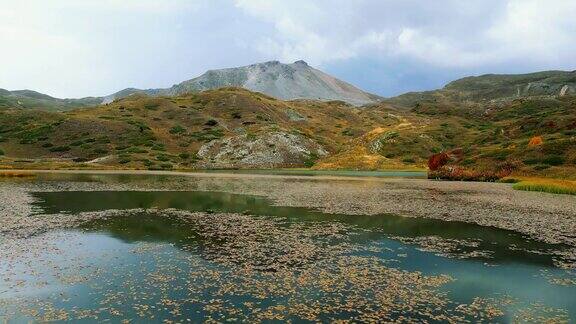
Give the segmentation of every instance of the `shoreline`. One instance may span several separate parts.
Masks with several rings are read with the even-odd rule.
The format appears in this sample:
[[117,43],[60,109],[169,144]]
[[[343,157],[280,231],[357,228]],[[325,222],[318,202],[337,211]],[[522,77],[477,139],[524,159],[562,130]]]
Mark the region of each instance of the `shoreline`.
[[[33,170],[40,175],[84,175],[88,176],[111,175],[143,175],[126,182],[101,182],[73,181],[69,179],[53,179],[47,180],[34,178],[17,181],[0,181],[0,200],[10,202],[11,197],[16,199],[12,205],[29,204],[29,199],[19,199],[14,197],[22,195],[30,197],[29,193],[45,191],[214,191],[262,196],[271,200],[273,205],[310,208],[333,214],[367,215],[392,214],[408,217],[432,218],[447,221],[458,221],[515,231],[547,243],[568,245],[576,247],[576,196],[512,190],[512,184],[438,181],[424,179],[317,175],[313,176],[211,172],[189,172],[122,170]],[[151,175],[174,176],[152,184],[147,177]],[[15,214],[12,208],[0,206],[0,217],[10,213]]]

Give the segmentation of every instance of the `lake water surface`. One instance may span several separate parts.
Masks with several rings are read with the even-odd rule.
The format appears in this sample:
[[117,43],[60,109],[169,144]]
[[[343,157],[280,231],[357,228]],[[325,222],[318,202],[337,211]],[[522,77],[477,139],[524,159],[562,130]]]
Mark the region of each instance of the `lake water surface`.
[[37,249],[25,249],[0,262],[0,318],[15,322],[46,320],[163,322],[218,321],[229,319],[244,321],[327,321],[352,318],[363,321],[416,319],[434,321],[540,322],[544,320],[567,321],[576,319],[576,289],[574,272],[554,267],[554,256],[549,252],[560,247],[534,241],[514,232],[464,223],[386,215],[365,216],[328,214],[303,208],[275,206],[264,197],[217,192],[183,191],[35,192],[37,212],[43,214],[80,214],[116,210],[114,217],[95,218],[78,228],[48,232],[28,240]]

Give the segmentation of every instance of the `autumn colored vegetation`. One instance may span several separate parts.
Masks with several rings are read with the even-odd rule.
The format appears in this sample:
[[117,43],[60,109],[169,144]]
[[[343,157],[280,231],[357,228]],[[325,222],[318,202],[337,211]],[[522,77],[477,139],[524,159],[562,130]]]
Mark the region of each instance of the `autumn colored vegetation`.
[[534,147],[542,145],[543,143],[544,142],[542,137],[540,136],[535,136],[531,138],[528,144],[529,147]]
[[509,176],[516,167],[514,164],[507,162],[500,163],[489,169],[478,169],[456,165],[464,159],[463,149],[455,149],[453,150],[439,153],[431,156],[428,161],[429,172],[428,173],[428,178],[432,179],[436,179],[460,181],[496,181],[505,177]]
[[428,166],[429,170],[433,171],[437,171],[449,163],[456,163],[460,162],[463,158],[463,150],[459,148],[454,150],[446,151],[442,152],[431,156],[428,161]]

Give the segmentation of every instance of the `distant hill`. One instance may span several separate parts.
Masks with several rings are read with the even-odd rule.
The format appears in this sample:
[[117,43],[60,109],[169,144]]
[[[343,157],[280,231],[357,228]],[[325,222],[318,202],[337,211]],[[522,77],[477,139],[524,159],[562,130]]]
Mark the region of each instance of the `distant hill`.
[[131,88],[120,91],[105,98],[105,103],[137,93],[142,93],[153,96],[163,95],[168,96],[174,96],[231,86],[244,88],[253,91],[260,92],[278,99],[286,100],[303,99],[308,99],[325,101],[340,100],[356,106],[377,102],[381,98],[363,91],[349,84],[312,67],[303,61],[298,61],[291,64],[284,64],[277,61],[271,61],[242,67],[215,70],[211,70],[196,78],[178,84],[166,89],[150,89],[144,90]]
[[13,108],[40,109],[50,111],[63,111],[81,107],[93,106],[102,103],[102,98],[92,97],[77,99],[59,99],[31,90],[25,90],[9,91],[4,89],[0,89],[0,109],[5,108]]
[[527,74],[505,75],[491,74],[473,77],[467,77],[451,82],[441,89],[432,91],[418,92],[410,92],[384,101],[404,108],[415,108],[424,104],[459,105],[463,108],[475,108],[484,109],[491,106],[499,106],[520,98],[557,97],[576,94],[576,71],[569,72],[565,71],[547,71]]

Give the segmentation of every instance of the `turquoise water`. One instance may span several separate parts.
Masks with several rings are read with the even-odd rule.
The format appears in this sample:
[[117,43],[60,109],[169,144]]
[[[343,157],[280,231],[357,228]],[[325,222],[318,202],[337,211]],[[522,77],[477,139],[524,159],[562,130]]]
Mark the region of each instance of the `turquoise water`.
[[[107,320],[118,322],[126,318],[137,322],[194,321],[233,319],[241,321],[253,321],[290,320],[297,321],[360,318],[361,314],[374,313],[388,302],[393,304],[392,309],[375,317],[384,320],[401,320],[403,316],[415,319],[434,321],[428,314],[458,316],[462,320],[495,322],[559,320],[576,319],[576,285],[559,285],[557,279],[574,280],[574,273],[554,267],[552,251],[564,248],[534,241],[514,232],[464,223],[383,215],[368,216],[327,214],[303,208],[273,206],[269,200],[261,197],[214,192],[179,192],[100,191],[96,192],[36,192],[36,207],[46,214],[73,214],[119,209],[118,216],[90,221],[78,228],[47,233],[35,238],[40,249],[34,253],[14,256],[9,262],[0,261],[0,272],[8,280],[0,283],[0,318],[22,323],[37,318],[93,322]],[[495,304],[503,313],[490,318],[475,318],[473,312],[461,312],[458,305],[474,303],[478,298]],[[453,278],[429,290],[427,285],[411,286],[410,280],[418,281],[421,277],[440,278],[445,275]],[[450,246],[448,250],[419,240],[433,237]],[[179,214],[171,209],[207,214]],[[391,302],[385,299],[387,295],[396,296]],[[129,211],[138,208],[152,211]],[[306,305],[314,305],[314,312]]]

